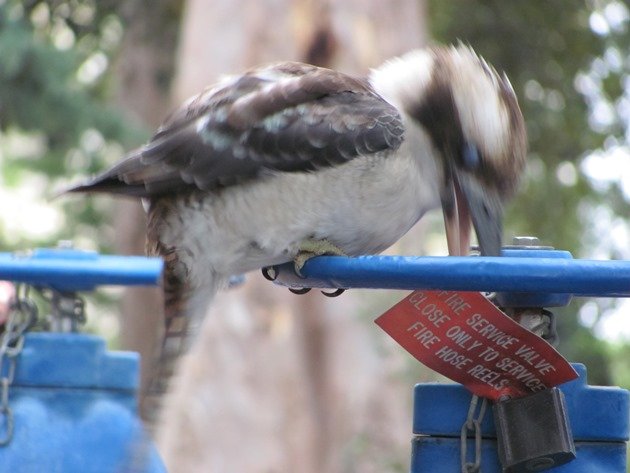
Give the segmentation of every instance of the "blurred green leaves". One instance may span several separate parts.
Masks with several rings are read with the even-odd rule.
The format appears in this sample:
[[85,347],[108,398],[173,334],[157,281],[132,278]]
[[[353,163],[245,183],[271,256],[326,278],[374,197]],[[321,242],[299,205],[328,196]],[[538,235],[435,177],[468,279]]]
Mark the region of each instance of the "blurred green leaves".
[[[13,207],[23,207],[26,212],[37,214],[38,200],[51,197],[54,191],[74,177],[98,171],[122,156],[124,149],[140,143],[146,136],[145,132],[125,119],[120,112],[108,104],[108,71],[122,35],[122,25],[113,12],[114,4],[98,5],[91,1],[45,2],[19,2],[10,0],[0,4],[0,185],[4,193],[0,193],[0,210],[7,216]],[[56,202],[53,206],[59,215],[50,218],[57,221],[56,231],[27,231],[25,235],[17,235],[11,222],[0,224],[0,245],[7,249],[14,247],[54,244],[58,238],[71,238],[80,225],[101,225],[103,205],[99,209],[86,198],[80,203]],[[10,189],[37,187],[37,192],[27,195],[11,194]]]

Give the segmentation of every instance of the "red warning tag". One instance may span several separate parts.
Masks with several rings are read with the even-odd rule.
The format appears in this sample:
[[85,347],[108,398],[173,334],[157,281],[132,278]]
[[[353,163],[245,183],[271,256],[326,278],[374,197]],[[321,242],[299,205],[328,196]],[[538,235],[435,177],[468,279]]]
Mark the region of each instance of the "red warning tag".
[[543,339],[521,326],[506,315],[480,293],[451,291],[416,291],[376,319],[377,324],[417,359],[430,368],[465,386],[475,394],[495,400],[504,395],[519,397],[575,379],[578,375],[568,361]]

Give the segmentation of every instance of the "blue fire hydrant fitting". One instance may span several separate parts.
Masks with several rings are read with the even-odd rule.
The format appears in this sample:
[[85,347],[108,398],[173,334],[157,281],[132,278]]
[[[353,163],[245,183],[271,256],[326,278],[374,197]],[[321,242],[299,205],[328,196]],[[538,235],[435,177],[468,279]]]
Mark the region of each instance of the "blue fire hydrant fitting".
[[[0,377],[3,382],[0,388],[0,473],[166,473],[165,469],[138,416],[139,355],[128,352],[108,352],[103,339],[83,333],[26,333],[21,350],[13,348],[14,358],[6,352],[0,358]],[[53,248],[21,253],[0,253],[0,279],[47,289],[72,298],[75,292],[92,290],[101,285],[154,285],[159,282],[163,262],[156,258],[109,256],[66,248]]]
[[[332,257],[315,258],[307,262],[298,276],[290,264],[275,267],[273,271],[277,283],[292,287],[426,289],[497,292],[496,299],[501,307],[520,308],[557,307],[567,305],[573,296],[630,297],[630,261],[616,261],[574,260],[569,252],[518,243],[503,250],[503,257],[413,257],[367,256],[354,258]],[[570,423],[577,451],[577,459],[547,471],[582,473],[626,473],[626,448],[630,412],[629,391],[614,387],[594,387],[586,385],[586,369],[581,365],[575,365],[580,377],[560,387],[564,394]],[[428,383],[416,385],[414,393],[414,432],[411,466],[411,473],[451,473],[461,471],[461,432],[468,413],[471,395],[462,385]],[[481,472],[498,473],[503,471],[498,459],[496,435],[491,413],[487,412],[482,427]],[[468,437],[466,451],[474,452],[474,439]]]
[[[567,414],[576,451],[576,458],[570,462],[553,468],[538,468],[534,465],[530,471],[547,471],[573,473],[626,473],[626,443],[629,437],[630,409],[630,391],[615,387],[595,387],[587,385],[585,365],[573,364],[580,377],[559,387],[564,395]],[[460,471],[462,458],[462,426],[466,421],[472,394],[459,384],[422,383],[415,386],[414,393],[414,410],[411,473],[449,473]],[[570,295],[566,294],[514,292],[497,293],[496,299],[500,306],[508,308],[558,307],[569,304]],[[497,444],[497,436],[492,415],[486,415],[481,426],[481,465],[483,473],[501,473],[503,469],[499,459]],[[530,248],[510,251],[513,256],[525,258],[539,258],[571,260],[571,253],[550,249]],[[474,451],[475,439],[465,438],[467,452]]]
[[[165,469],[143,428],[137,412],[137,396],[139,373],[139,355],[129,352],[108,352],[102,339],[98,337],[74,333],[31,333],[26,335],[24,346],[16,361],[15,378],[9,389],[9,406],[12,412],[13,432],[10,442],[0,448],[0,472],[45,473],[166,473]],[[0,438],[7,433],[7,416],[0,416]]]
[[[613,387],[587,386],[586,369],[582,364],[573,364],[580,377],[559,387],[563,391],[577,452],[576,460],[547,471],[556,473],[626,473],[626,442],[629,436],[630,394],[627,390]],[[460,430],[466,418],[471,395],[462,385],[452,383],[421,383],[414,388],[414,407],[411,473],[451,473],[460,471]],[[502,469],[498,459],[496,435],[492,415],[487,414],[482,425],[482,440],[481,463],[483,473],[501,473]],[[474,439],[468,438],[468,451],[474,451]]]
[[[137,415],[138,359],[136,354],[107,352],[101,338],[73,333],[33,333],[27,335],[23,350],[17,359],[15,378],[9,389],[9,405],[13,414],[13,439],[6,446],[0,446],[0,472],[116,472],[163,473],[165,469],[143,430]],[[306,278],[296,275],[291,264],[276,268],[278,283],[298,287],[375,287],[382,288],[505,291],[498,299],[513,307],[566,305],[572,295],[630,296],[630,262],[573,260],[567,252],[536,253],[518,249],[504,251],[504,258],[321,257],[308,261],[302,271]],[[587,386],[585,367],[576,365],[580,378],[562,386],[577,448],[577,460],[552,470],[560,472],[619,473],[626,471],[626,443],[628,439],[629,393],[624,389]],[[90,289],[99,284],[151,284],[157,281],[162,262],[147,260],[130,261],[63,250],[43,251],[23,258],[0,253],[0,278],[67,291]],[[460,470],[460,432],[468,411],[470,393],[460,385],[429,383],[415,387],[414,430],[411,473],[451,473]],[[482,426],[482,472],[500,473],[492,417],[487,415]],[[0,441],[7,425],[0,415]]]

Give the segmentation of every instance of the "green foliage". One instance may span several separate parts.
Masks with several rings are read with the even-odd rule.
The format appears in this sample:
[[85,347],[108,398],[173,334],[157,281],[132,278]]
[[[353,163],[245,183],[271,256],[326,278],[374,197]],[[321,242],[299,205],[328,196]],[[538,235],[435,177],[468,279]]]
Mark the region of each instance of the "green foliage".
[[[37,185],[40,196],[49,197],[54,189],[72,177],[103,169],[107,163],[120,158],[124,149],[141,142],[146,134],[123,118],[120,112],[108,105],[106,72],[117,46],[116,33],[120,36],[122,27],[108,8],[97,9],[95,3],[87,1],[22,3],[13,1],[0,4],[0,180],[4,189]],[[102,213],[86,200],[80,203],[57,202],[54,207],[64,206],[63,218],[66,224],[51,234],[36,236],[7,235],[0,222],[0,243],[3,249],[25,246],[50,245],[60,238],[70,238],[80,224],[95,225],[101,223]]]
[[611,357],[612,368],[614,372],[618,374],[615,381],[620,385],[625,387],[630,386],[630,372],[627,365],[630,354],[630,344],[624,343],[626,344],[611,344],[609,347]]
[[[77,71],[86,57],[76,49],[60,50],[51,43],[51,38],[38,34],[32,24],[22,17],[11,19],[7,12],[0,12],[0,56],[2,63],[0,70],[2,114],[0,124],[3,130],[10,125],[26,131],[36,130],[44,133],[50,151],[62,152],[76,145],[85,129],[96,128],[107,139],[122,140],[131,138],[125,125],[116,111],[103,105],[91,90],[77,80]],[[63,167],[48,158],[35,161],[48,172],[58,173],[63,172]],[[10,6],[4,5],[3,10],[10,10]]]
[[[572,362],[584,363],[588,370],[588,380],[590,385],[613,385],[619,383],[619,371],[615,370],[614,361],[611,357],[611,352],[607,343],[597,338],[590,329],[585,327],[578,323],[576,316],[582,301],[575,301],[567,307],[554,310],[556,317],[560,336],[559,351]],[[630,387],[628,383],[625,387]]]

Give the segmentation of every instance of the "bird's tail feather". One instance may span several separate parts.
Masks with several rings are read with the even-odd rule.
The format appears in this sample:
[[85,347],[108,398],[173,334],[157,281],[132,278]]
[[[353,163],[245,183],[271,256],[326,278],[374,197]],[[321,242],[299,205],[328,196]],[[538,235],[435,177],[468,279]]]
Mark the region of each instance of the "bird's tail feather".
[[185,276],[175,251],[158,243],[155,247],[147,249],[149,254],[159,254],[164,260],[165,266],[163,279],[164,301],[164,329],[161,346],[152,364],[150,380],[141,402],[141,411],[143,419],[151,426],[155,425],[160,411],[163,397],[169,388],[179,360],[191,345],[199,331],[206,311],[211,302],[222,283],[222,279],[218,277],[206,282],[202,287],[193,287]]

